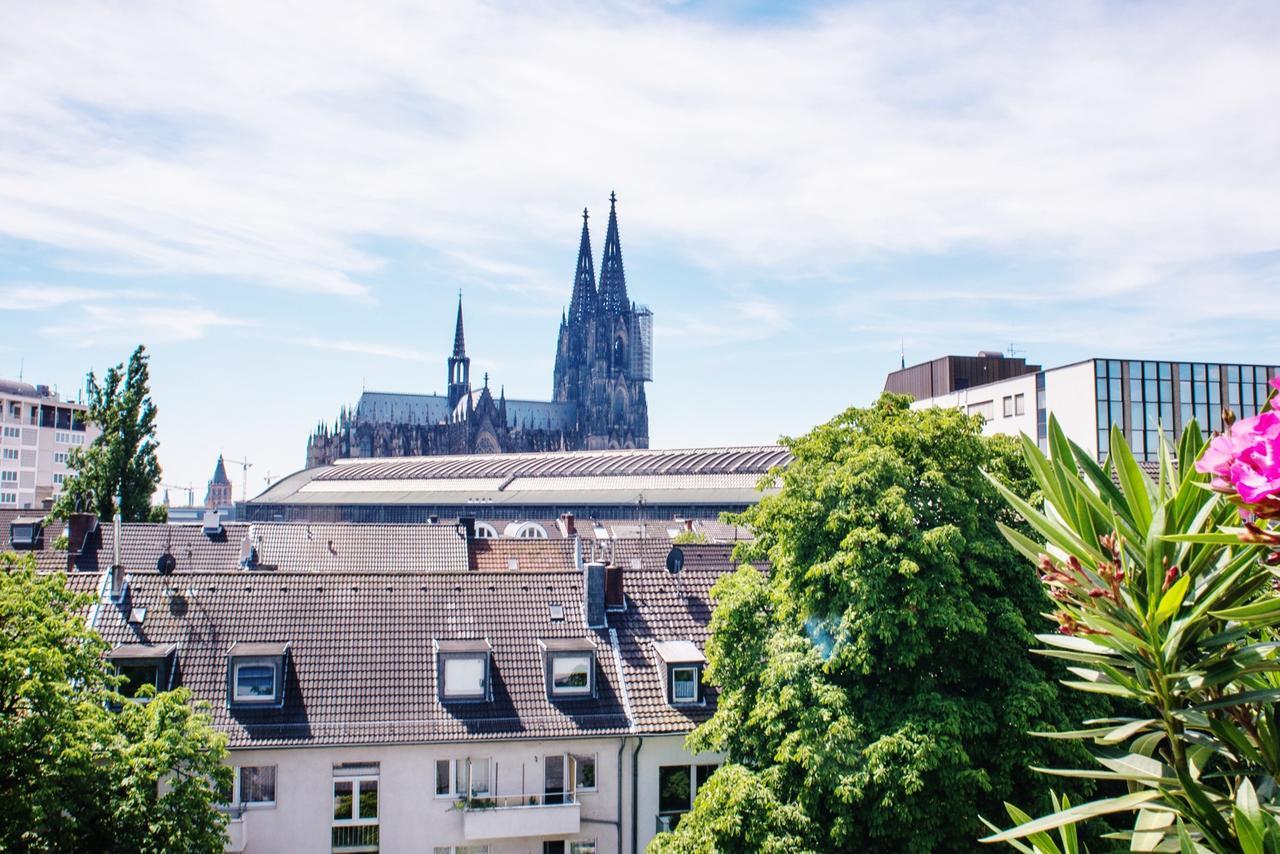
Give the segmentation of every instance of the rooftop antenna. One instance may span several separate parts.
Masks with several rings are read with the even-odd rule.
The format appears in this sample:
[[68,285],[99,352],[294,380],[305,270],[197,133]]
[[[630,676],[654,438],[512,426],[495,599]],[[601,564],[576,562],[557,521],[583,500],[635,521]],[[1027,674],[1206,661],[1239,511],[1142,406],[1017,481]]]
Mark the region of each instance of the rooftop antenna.
[[18,381],[22,383],[24,375],[25,357],[20,357],[20,366],[18,374]]
[[1019,348],[1016,348],[1013,342],[1008,345],[1007,352],[1008,356],[1011,358],[1025,353],[1025,351]]
[[901,337],[900,342],[900,367],[905,370],[905,339]]

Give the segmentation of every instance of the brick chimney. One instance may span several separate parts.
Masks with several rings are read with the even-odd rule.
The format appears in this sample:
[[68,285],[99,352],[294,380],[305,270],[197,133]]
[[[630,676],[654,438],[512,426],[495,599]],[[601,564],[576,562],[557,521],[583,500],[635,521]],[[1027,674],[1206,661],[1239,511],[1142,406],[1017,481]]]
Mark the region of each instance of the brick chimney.
[[576,536],[575,518],[573,513],[567,512],[561,515],[561,519],[565,538]]

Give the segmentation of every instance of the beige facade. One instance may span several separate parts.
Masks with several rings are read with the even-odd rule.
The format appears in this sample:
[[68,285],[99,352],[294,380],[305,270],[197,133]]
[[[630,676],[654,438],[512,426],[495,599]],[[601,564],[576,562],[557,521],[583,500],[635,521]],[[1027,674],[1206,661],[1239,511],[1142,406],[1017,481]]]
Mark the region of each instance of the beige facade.
[[[234,804],[227,851],[251,853],[300,851],[465,852],[469,854],[542,854],[543,850],[605,854],[643,850],[661,826],[675,819],[675,805],[668,796],[664,815],[658,785],[663,774],[679,777],[679,768],[690,768],[689,780],[697,780],[699,765],[709,770],[723,760],[717,755],[692,756],[683,748],[684,734],[550,740],[512,740],[447,744],[233,750],[229,762],[234,768],[273,768],[272,800]],[[346,792],[365,805],[365,815],[355,815]],[[264,796],[237,788],[238,800]],[[254,779],[260,772],[250,771],[242,776]],[[578,772],[566,780],[569,768]]]
[[36,386],[9,380],[0,380],[0,509],[29,509],[40,512],[46,499],[57,497],[65,478],[72,472],[67,464],[71,450],[89,445],[100,432],[96,426],[87,423],[85,405],[65,400],[45,386]]

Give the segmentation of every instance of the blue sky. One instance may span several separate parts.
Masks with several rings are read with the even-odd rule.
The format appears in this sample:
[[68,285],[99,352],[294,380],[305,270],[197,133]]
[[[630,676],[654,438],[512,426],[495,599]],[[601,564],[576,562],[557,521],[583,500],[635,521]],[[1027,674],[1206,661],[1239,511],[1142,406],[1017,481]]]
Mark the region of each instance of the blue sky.
[[486,371],[514,397],[549,396],[557,324],[572,283],[582,206],[590,207],[598,257],[610,190],[616,190],[630,295],[655,311],[655,377],[649,397],[655,447],[770,441],[874,398],[904,344],[908,361],[1010,346],[1047,365],[1098,355],[1276,361],[1280,352],[1274,309],[1280,274],[1280,9],[1272,3],[636,3],[615,4],[65,3],[0,6],[0,373],[75,391],[85,372],[121,361],[138,341],[150,347],[166,482],[203,486],[218,453],[253,461],[249,492],[301,465],[308,431],[367,389],[428,392],[442,390],[457,291],[463,289],[473,377]]

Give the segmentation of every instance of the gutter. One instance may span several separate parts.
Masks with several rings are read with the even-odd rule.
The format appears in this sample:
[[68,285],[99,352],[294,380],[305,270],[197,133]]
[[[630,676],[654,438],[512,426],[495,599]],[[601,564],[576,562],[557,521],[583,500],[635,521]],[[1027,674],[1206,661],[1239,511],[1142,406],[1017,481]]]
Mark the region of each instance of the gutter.
[[617,851],[621,854],[623,839],[623,801],[622,786],[623,776],[621,763],[627,740],[625,736],[619,740],[619,747],[617,757],[617,812],[618,820],[616,825],[617,829]]
[[639,735],[636,746],[632,754],[632,789],[631,793],[632,799],[631,812],[632,816],[631,829],[631,848],[632,854],[636,854],[638,835],[638,757],[644,742],[644,737]]

